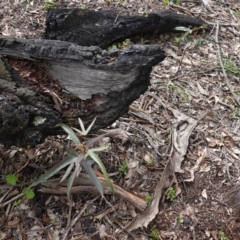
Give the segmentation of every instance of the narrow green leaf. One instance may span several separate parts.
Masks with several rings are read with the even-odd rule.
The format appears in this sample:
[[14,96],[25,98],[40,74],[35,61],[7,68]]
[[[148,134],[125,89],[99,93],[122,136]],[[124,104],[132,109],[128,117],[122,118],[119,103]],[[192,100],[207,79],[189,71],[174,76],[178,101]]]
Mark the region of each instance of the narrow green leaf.
[[97,148],[92,148],[88,151],[97,152],[101,152],[107,149],[109,147],[107,146],[102,146]]
[[63,168],[72,163],[73,162],[77,161],[79,158],[80,157],[84,157],[80,155],[81,156],[74,155],[76,156],[70,155],[64,159],[54,166],[44,174],[40,176],[38,180],[30,185],[30,188],[39,184],[45,181],[54,175],[58,172]]
[[110,188],[112,192],[113,194],[114,192],[113,186],[111,181],[112,180],[110,180],[107,172],[104,165],[98,156],[94,151],[96,149],[91,149],[85,154],[85,158],[86,160],[89,155],[96,163],[97,163],[101,170],[107,183]]
[[70,199],[70,195],[73,183],[78,172],[79,171],[75,170],[70,177],[68,181],[67,190],[67,194],[69,201]]
[[60,183],[64,181],[70,173],[71,172],[73,167],[74,167],[74,163],[71,163],[67,169],[60,182]]
[[193,31],[189,28],[187,28],[182,26],[178,26],[178,27],[173,28],[178,31],[182,31],[190,33]]
[[91,124],[89,126],[86,131],[86,134],[88,134],[96,120],[97,117],[95,117]]
[[87,130],[86,130],[82,121],[79,117],[78,119],[79,123],[81,130],[81,131],[77,129],[74,128],[74,130],[78,132],[82,135],[84,135],[84,136],[88,134],[92,127],[95,122],[96,118],[97,117],[95,117],[91,124],[88,126]]
[[85,135],[83,132],[76,128],[72,127],[73,130],[77,132],[81,135]]
[[80,144],[80,140],[79,139],[71,128],[65,124],[61,123],[60,123],[55,126],[57,127],[62,127],[65,132],[69,135],[74,144]]
[[90,149],[91,147],[92,149],[94,145],[100,142],[103,138],[109,134],[110,133],[106,133],[104,134],[97,136],[99,137],[93,138],[93,139],[88,142],[90,143],[87,143],[87,147]]
[[81,129],[83,133],[83,135],[86,135],[85,132],[86,134],[86,131],[83,123],[81,119],[79,118],[78,117],[79,124]]
[[103,198],[103,196],[104,196],[102,184],[101,184],[92,168],[93,160],[89,159],[86,160],[81,162],[81,164],[84,169],[89,175],[93,183]]

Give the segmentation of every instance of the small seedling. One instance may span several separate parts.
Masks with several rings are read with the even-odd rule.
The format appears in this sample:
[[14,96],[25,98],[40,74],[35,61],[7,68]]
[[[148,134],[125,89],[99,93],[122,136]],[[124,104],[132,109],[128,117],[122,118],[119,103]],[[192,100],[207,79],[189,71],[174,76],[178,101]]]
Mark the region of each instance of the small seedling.
[[179,87],[174,84],[169,84],[168,87],[178,94],[179,94],[182,99],[187,102],[188,101],[190,100],[190,95],[189,95],[183,90]]
[[240,108],[235,108],[235,109],[231,114],[231,116],[235,118],[235,117],[240,116]]
[[226,70],[227,75],[232,76],[238,76],[240,73],[240,68],[238,67],[237,66],[233,60],[231,59],[224,59],[223,61],[225,70]]
[[[23,200],[20,199],[16,200],[13,204],[15,207],[20,205],[22,202],[22,201]],[[0,237],[0,239],[1,239],[1,238]]]
[[173,187],[169,187],[167,193],[167,198],[166,196],[167,200],[168,200],[172,202],[176,197],[176,192],[174,188]]
[[17,177],[15,175],[11,174],[7,175],[5,179],[7,183],[13,186],[15,186],[17,182],[18,181],[19,181]]
[[161,238],[156,228],[156,225],[153,225],[150,230],[150,234],[152,238],[156,240],[160,240]]
[[145,159],[146,164],[148,165],[152,165],[154,161],[154,159],[152,158],[149,158]]
[[108,47],[108,50],[121,49],[125,48],[129,46],[131,42],[130,39],[126,39],[122,42],[113,44]]
[[146,202],[148,203],[152,202],[153,198],[154,197],[150,194],[147,194],[145,198]]
[[163,0],[163,5],[165,6],[171,4],[180,5],[181,4],[181,0]]
[[70,200],[70,193],[75,179],[80,173],[84,169],[86,173],[88,173],[99,193],[104,198],[103,187],[96,175],[92,167],[93,163],[97,163],[103,174],[106,181],[112,192],[114,192],[113,186],[110,180],[107,172],[105,167],[97,154],[105,150],[109,147],[108,146],[94,147],[101,142],[103,138],[106,134],[100,135],[92,139],[86,143],[81,143],[76,133],[83,136],[87,135],[91,129],[96,119],[96,117],[86,130],[81,119],[79,117],[79,123],[81,130],[75,128],[71,128],[65,124],[61,123],[56,125],[56,127],[60,127],[68,134],[72,141],[72,147],[68,151],[68,156],[58,163],[45,173],[36,181],[31,184],[30,187],[31,188],[46,181],[57,173],[64,168],[67,167],[67,169],[60,182],[64,181],[69,175],[67,187],[67,195]]
[[119,170],[123,175],[127,175],[127,167],[128,167],[126,159],[125,161],[124,159],[121,163],[120,168],[119,166]]
[[184,217],[180,214],[177,218],[179,223],[183,224],[184,220]]
[[220,233],[219,231],[220,240],[229,240],[229,239],[222,230]]
[[44,8],[47,10],[51,10],[49,9],[53,8],[54,4],[55,4],[55,0],[44,0]]
[[[5,179],[7,183],[13,186],[16,186],[16,184],[19,180],[15,175],[11,174],[7,175]],[[29,199],[30,199],[34,198],[35,194],[32,189],[28,188],[24,188],[22,191],[23,194]],[[18,202],[15,202],[15,204],[18,204]]]
[[29,199],[33,199],[35,196],[35,194],[33,190],[29,188],[24,188],[22,191],[23,194]]

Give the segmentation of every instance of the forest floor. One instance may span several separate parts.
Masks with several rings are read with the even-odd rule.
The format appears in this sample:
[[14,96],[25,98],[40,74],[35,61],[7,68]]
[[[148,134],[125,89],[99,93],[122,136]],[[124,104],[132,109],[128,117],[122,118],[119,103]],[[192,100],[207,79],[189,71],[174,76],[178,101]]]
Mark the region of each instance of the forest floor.
[[[20,193],[22,187],[4,188],[6,175],[15,173],[22,182],[40,176],[44,170],[48,169],[65,157],[63,150],[69,141],[65,136],[48,137],[45,141],[34,148],[25,149],[14,146],[8,147],[1,146],[0,165],[0,239],[173,239],[184,240],[193,239],[236,240],[240,239],[240,189],[239,185],[240,179],[240,5],[239,0],[183,0],[179,1],[135,0],[96,0],[73,0],[61,1],[56,0],[53,7],[61,8],[65,7],[70,8],[77,7],[98,10],[114,10],[122,14],[139,15],[146,15],[152,12],[170,11],[201,18],[208,23],[209,29],[185,29],[167,34],[155,34],[130,39],[145,44],[151,43],[159,44],[166,52],[167,58],[152,70],[150,89],[129,107],[129,112],[116,121],[109,129],[122,129],[130,138],[123,145],[120,140],[113,139],[108,142],[109,149],[100,155],[111,177],[124,188],[144,197],[151,203],[151,198],[156,198],[157,187],[164,175],[164,170],[171,160],[172,152],[176,149],[174,137],[176,133],[175,124],[179,115],[188,117],[186,121],[193,120],[195,124],[189,132],[190,137],[179,143],[180,150],[185,149],[184,158],[178,160],[179,168],[175,178],[168,184],[161,196],[157,213],[140,214],[132,205],[116,196],[106,195],[109,205],[105,200],[90,194],[74,194],[70,205],[67,196],[40,192],[35,188],[36,197],[32,200],[22,198],[21,202],[17,202],[17,197]],[[47,12],[44,0],[1,0],[0,5],[0,26],[1,34],[23,38],[40,38],[44,31]],[[129,231],[123,229],[131,223],[136,226],[140,221],[145,222],[147,226]],[[168,4],[168,2],[180,2],[180,4]],[[151,216],[151,221],[145,220]],[[67,230],[68,236],[64,236]]]

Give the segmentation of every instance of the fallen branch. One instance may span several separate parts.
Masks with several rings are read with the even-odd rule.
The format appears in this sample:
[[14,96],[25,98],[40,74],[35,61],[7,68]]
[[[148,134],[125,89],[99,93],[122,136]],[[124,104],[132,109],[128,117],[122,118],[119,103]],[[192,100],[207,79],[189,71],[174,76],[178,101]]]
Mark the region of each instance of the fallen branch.
[[[116,183],[112,181],[114,189],[116,195],[127,201],[133,205],[136,208],[142,212],[146,207],[147,205],[145,198],[130,191],[125,189]],[[95,195],[99,195],[99,193],[89,176],[89,175],[82,173],[74,180],[74,181],[71,193],[76,194],[82,193],[86,193]],[[48,181],[42,184],[42,186],[37,190],[44,193],[61,194],[66,194],[67,190],[67,187],[68,179],[60,183],[60,179],[54,179],[56,180]],[[98,177],[98,178],[101,183],[103,187],[104,194],[112,194],[111,190],[103,177]]]

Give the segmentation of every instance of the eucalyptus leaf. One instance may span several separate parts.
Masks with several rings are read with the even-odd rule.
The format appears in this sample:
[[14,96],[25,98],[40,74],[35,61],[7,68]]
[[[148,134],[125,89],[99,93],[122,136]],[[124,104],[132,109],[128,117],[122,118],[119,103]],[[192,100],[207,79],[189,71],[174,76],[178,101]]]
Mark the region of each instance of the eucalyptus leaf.
[[70,199],[70,195],[73,183],[78,172],[79,171],[75,170],[70,177],[68,181],[67,188],[67,193],[68,199]]

